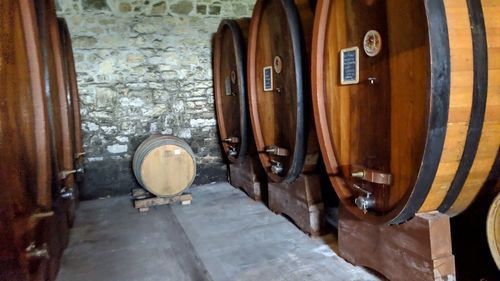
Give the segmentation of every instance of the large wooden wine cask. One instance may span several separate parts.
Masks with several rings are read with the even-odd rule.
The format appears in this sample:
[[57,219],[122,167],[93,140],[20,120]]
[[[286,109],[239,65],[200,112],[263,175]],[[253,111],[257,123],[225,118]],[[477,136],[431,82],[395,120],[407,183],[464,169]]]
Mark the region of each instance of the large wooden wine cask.
[[187,143],[181,139],[173,136],[157,135],[153,135],[144,141],[137,149],[134,155],[133,162],[133,171],[140,185],[156,196],[163,197],[170,197],[181,193],[186,189],[190,187],[193,182],[196,175],[196,163],[194,154]]
[[71,205],[68,208],[68,219],[71,226],[74,220],[76,208],[78,203],[79,191],[78,182],[82,181],[84,172],[83,163],[83,150],[81,130],[81,123],[78,88],[73,52],[70,34],[66,22],[63,18],[58,18],[58,27],[60,35],[60,47],[61,52],[60,54],[63,66],[63,80],[65,84],[65,93],[67,101],[68,119],[69,120],[68,127],[70,134],[70,139],[73,150],[73,168],[75,172],[72,189],[72,195],[74,199],[67,202]]
[[[69,114],[70,122],[70,127],[73,134],[72,140],[74,149],[74,166],[77,171],[79,171],[76,175],[77,181],[81,181],[83,172],[83,159],[84,153],[82,141],[81,121],[79,96],[73,50],[71,37],[65,18],[58,18],[58,22],[61,39],[64,76],[69,107],[70,115]],[[77,188],[75,191],[75,196],[77,199]]]
[[415,213],[438,210],[452,215],[459,213],[468,206],[482,185],[491,169],[499,144],[499,101],[500,95],[498,63],[498,21],[492,16],[499,7],[492,1],[419,0],[397,1],[366,1],[320,0],[317,5],[313,44],[313,104],[320,145],[329,176],[337,193],[349,211],[361,218],[380,223],[401,223],[411,218]]
[[292,182],[302,173],[314,172],[320,155],[310,109],[309,56],[313,18],[313,12],[309,1],[303,0],[276,0],[264,1],[260,0],[256,3],[253,13],[249,31],[248,62],[249,104],[251,120],[257,149],[261,162],[270,179],[275,182]]
[[215,105],[218,127],[223,149],[229,161],[233,163],[244,161],[253,142],[248,112],[246,73],[246,54],[247,36],[249,24],[249,19],[241,19],[239,20],[223,20],[220,24],[217,32],[214,36],[214,65],[213,63]]
[[500,194],[498,194],[492,203],[487,217],[487,238],[491,253],[496,264],[500,270]]
[[49,274],[51,279],[55,279],[59,268],[59,263],[63,250],[68,245],[69,228],[73,218],[75,205],[73,192],[74,184],[74,158],[71,125],[71,109],[68,102],[64,76],[63,56],[61,46],[59,30],[55,8],[54,0],[35,1],[35,6],[38,25],[38,30],[40,41],[40,48],[43,60],[43,76],[45,84],[44,93],[47,105],[47,115],[50,129],[51,151],[52,181],[52,197],[54,214],[51,227],[51,239],[49,246],[51,256]]
[[47,249],[49,232],[48,221],[52,216],[50,176],[51,172],[49,142],[49,128],[46,112],[47,108],[43,90],[44,82],[41,71],[42,63],[33,0],[13,0],[11,1],[0,1],[0,159],[0,177],[1,181],[0,200],[0,280],[47,280],[48,258],[50,253]]

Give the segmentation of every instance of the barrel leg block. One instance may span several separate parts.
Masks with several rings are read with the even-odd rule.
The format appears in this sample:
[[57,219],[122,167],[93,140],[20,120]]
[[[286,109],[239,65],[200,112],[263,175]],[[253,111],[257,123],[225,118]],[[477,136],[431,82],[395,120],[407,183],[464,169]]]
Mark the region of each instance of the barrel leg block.
[[259,165],[258,159],[254,157],[247,157],[244,161],[240,163],[231,163],[229,166],[230,180],[230,184],[235,187],[243,190],[248,196],[257,201],[264,201],[267,196],[267,186],[266,182],[265,177],[262,170]]
[[454,256],[452,252],[449,216],[437,212],[417,214],[414,218],[405,223],[398,225],[375,225],[358,219],[351,215],[345,208],[341,207],[339,216],[338,241],[340,255],[352,264],[368,267],[380,273],[390,280],[408,280],[412,281],[435,280],[456,280]]
[[324,226],[324,209],[321,192],[320,177],[316,174],[301,174],[297,180],[292,183],[275,183],[269,182],[268,187],[268,192],[269,208],[274,212],[285,215],[289,218],[303,231],[313,236],[317,236],[321,234],[325,231]]

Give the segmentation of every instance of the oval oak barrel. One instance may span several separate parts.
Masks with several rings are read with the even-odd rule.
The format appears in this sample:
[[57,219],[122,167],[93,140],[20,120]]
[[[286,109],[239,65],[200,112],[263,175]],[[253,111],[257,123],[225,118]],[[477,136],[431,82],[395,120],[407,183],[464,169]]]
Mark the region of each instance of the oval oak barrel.
[[[61,38],[62,52],[63,56],[64,74],[66,85],[67,96],[68,102],[71,106],[69,111],[73,114],[69,116],[71,122],[70,126],[73,133],[74,161],[75,169],[81,171],[76,174],[77,182],[82,180],[84,150],[83,150],[81,126],[80,106],[76,72],[74,58],[71,36],[65,19],[61,18],[58,18],[59,29]],[[74,196],[78,198],[76,191]]]
[[66,21],[62,18],[58,18],[58,27],[60,35],[61,53],[61,57],[63,65],[63,80],[65,83],[65,88],[66,98],[68,102],[68,116],[69,122],[70,138],[73,149],[73,165],[75,172],[74,182],[72,188],[72,195],[75,199],[68,202],[72,205],[70,205],[68,209],[68,217],[70,225],[73,225],[77,204],[78,206],[79,188],[78,183],[83,180],[83,150],[81,130],[81,123],[79,97],[74,59],[70,33]]
[[217,32],[214,36],[214,83],[215,105],[217,120],[220,136],[225,154],[230,162],[242,162],[248,154],[252,141],[253,143],[248,112],[247,94],[246,73],[246,50],[249,19],[241,19],[239,20],[223,20],[220,24]]
[[178,195],[191,186],[196,175],[196,163],[194,154],[188,144],[181,139],[173,136],[153,135],[144,141],[137,149],[134,155],[133,162],[133,171],[140,185],[156,196],[163,197],[168,197]]
[[500,194],[498,194],[492,203],[488,213],[487,220],[487,234],[488,244],[490,248],[491,253],[496,264],[500,270]]
[[[491,169],[498,146],[498,87],[493,86],[498,78],[495,68],[497,59],[488,62],[488,55],[496,56],[496,48],[486,45],[485,23],[482,19],[484,8],[486,16],[490,7],[482,7],[479,1],[430,0],[388,1],[361,1],[323,0],[318,2],[314,30],[312,63],[313,87],[313,105],[319,141],[328,173],[337,194],[349,211],[361,218],[379,223],[401,223],[413,217],[415,213],[439,210],[446,213],[454,202],[468,202],[457,208],[455,213],[459,213],[472,201]],[[468,188],[462,189],[469,174],[474,178]],[[470,174],[471,167],[476,161],[480,172]]]
[[51,130],[52,158],[54,190],[58,190],[60,194],[53,193],[56,199],[67,196],[72,196],[66,193],[72,190],[74,180],[73,175],[73,143],[72,139],[74,134],[71,130],[71,109],[67,96],[67,91],[64,72],[63,55],[59,30],[54,3],[50,0],[44,0],[42,1],[36,1],[36,8],[42,55],[44,62],[45,95],[47,99],[49,123]]
[[11,1],[0,1],[0,156],[0,177],[1,181],[0,196],[0,275],[0,280],[46,280],[48,267],[47,246],[49,235],[48,221],[52,215],[51,189],[50,180],[51,171],[50,160],[49,131],[44,94],[44,83],[41,70],[42,63],[33,0],[13,0]]
[[43,64],[43,76],[45,83],[44,94],[46,98],[48,119],[50,131],[51,149],[52,183],[52,194],[54,217],[52,221],[52,233],[49,248],[51,255],[49,274],[54,279],[58,271],[59,263],[63,250],[68,245],[69,229],[73,219],[75,205],[73,192],[74,182],[74,172],[72,134],[70,127],[70,107],[68,102],[64,78],[62,54],[59,31],[54,1],[50,0],[35,1],[35,5]]
[[313,19],[313,12],[309,1],[301,0],[294,1],[288,0],[272,0],[270,1],[257,1],[251,20],[249,35],[248,65],[249,101],[250,114],[255,141],[260,160],[271,181],[278,182],[292,182],[302,173],[315,172],[319,155],[319,150],[310,107],[310,91],[309,58]]

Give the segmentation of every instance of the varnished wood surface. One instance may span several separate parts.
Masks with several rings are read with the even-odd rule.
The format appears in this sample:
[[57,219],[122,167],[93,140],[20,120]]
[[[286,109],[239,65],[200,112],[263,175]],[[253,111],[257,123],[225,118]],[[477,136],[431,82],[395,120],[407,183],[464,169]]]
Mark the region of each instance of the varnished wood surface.
[[47,223],[50,217],[34,219],[40,214],[51,210],[50,177],[49,139],[46,113],[46,106],[42,91],[44,84],[41,75],[41,61],[35,15],[32,1],[28,0],[0,1],[0,159],[0,176],[1,180],[0,197],[0,231],[2,239],[0,241],[0,280],[46,280],[48,264],[45,258],[27,258],[26,249],[32,243],[38,248],[48,242]]
[[75,165],[77,167],[83,167],[83,158],[82,153],[84,153],[82,141],[80,106],[77,78],[74,59],[71,36],[65,19],[59,18],[58,20],[61,37],[61,41],[63,52],[64,68],[67,79],[65,82],[68,83],[67,88],[70,94],[69,93],[68,99],[71,106],[69,110],[72,114],[72,127],[72,132],[74,132],[73,140]]
[[[253,14],[250,27],[248,69],[249,97],[250,115],[257,148],[262,163],[270,179],[275,182],[292,181],[302,172],[311,172],[315,170],[319,154],[319,150],[310,111],[310,93],[308,72],[313,14],[309,1],[272,0],[274,1],[257,1]],[[273,91],[264,91],[263,82],[263,67],[273,66]],[[274,145],[289,150],[289,155],[285,157],[266,154],[266,149]],[[272,161],[277,161],[283,164],[284,169],[281,174],[275,174],[271,172]],[[274,65],[274,60],[278,56],[282,62],[282,71],[278,73]]]
[[486,180],[494,163],[497,149],[500,149],[500,35],[500,20],[497,15],[500,14],[500,2],[493,0],[481,0],[484,19],[487,46],[488,66],[488,85],[485,93],[486,97],[486,106],[484,119],[480,141],[477,150],[472,166],[466,179],[461,192],[457,199],[447,212],[448,214],[453,215],[459,214],[467,208],[475,198]]
[[[73,154],[73,165],[74,169],[83,169],[83,150],[81,130],[81,123],[78,88],[73,52],[70,34],[65,20],[61,18],[58,18],[58,25],[59,29],[61,50],[61,58],[63,65],[63,80],[65,84],[65,93],[67,101],[69,139],[71,143]],[[69,200],[68,215],[69,223],[73,224],[79,193],[79,189],[78,182],[83,179],[83,173],[77,173],[73,178],[73,191],[75,199],[70,201]]]
[[[471,28],[473,20],[469,14],[473,12],[467,1],[390,1],[360,2],[326,0],[318,2],[315,25],[313,55],[313,105],[320,144],[330,178],[338,194],[350,211],[363,218],[380,222],[402,222],[410,218],[417,212],[427,212],[443,208],[445,200],[453,200],[452,187],[464,173],[470,170],[465,161],[476,153],[474,144],[479,138],[477,117],[481,117],[481,96],[486,93],[479,93],[483,71],[473,63],[481,62],[480,57],[473,53],[482,46],[476,32]],[[456,214],[463,210],[475,196],[482,184],[474,180],[479,176],[484,181],[489,171],[497,149],[500,136],[488,122],[495,118],[497,96],[491,97],[495,83],[493,78],[489,85],[488,102],[486,106],[485,125],[477,153],[477,162],[471,170],[469,184],[459,191],[458,201],[462,206],[448,214]],[[360,83],[355,85],[340,85],[339,50],[355,46],[360,48]],[[392,174],[394,181],[392,185],[386,186],[361,182],[351,177],[352,167],[359,166]],[[375,57],[369,57],[364,53],[362,40],[366,31],[373,29],[379,31],[382,37],[382,52]],[[366,215],[354,205],[354,198],[362,194],[352,187],[354,183],[373,193],[377,199],[377,205]],[[446,55],[436,56],[438,50],[442,52],[448,50],[450,63],[446,66]],[[485,15],[494,10],[483,3]],[[449,69],[438,68],[431,62],[438,62]],[[489,41],[489,52],[496,52]],[[368,83],[368,78],[375,78],[375,84]],[[490,33],[495,34],[494,28],[490,27]],[[476,121],[472,123],[473,115]],[[442,210],[446,212],[449,206]]]
[[[239,20],[226,20],[222,21],[217,32],[214,36],[214,87],[216,114],[220,137],[224,151],[229,161],[235,163],[244,160],[247,155],[254,145],[252,137],[248,112],[246,73],[246,50],[249,19],[241,19]],[[230,143],[223,141],[228,138],[239,138],[239,143]],[[232,146],[238,154],[234,156],[229,155],[229,151]],[[226,82],[229,82],[229,89],[226,89]],[[226,90],[230,90],[231,95],[226,94]]]
[[171,136],[154,135],[143,142],[137,149],[134,155],[133,164],[134,173],[140,184],[146,189],[157,196],[164,197],[173,196],[179,194],[186,189],[190,187],[196,175],[196,166],[195,157],[190,147],[181,139]]

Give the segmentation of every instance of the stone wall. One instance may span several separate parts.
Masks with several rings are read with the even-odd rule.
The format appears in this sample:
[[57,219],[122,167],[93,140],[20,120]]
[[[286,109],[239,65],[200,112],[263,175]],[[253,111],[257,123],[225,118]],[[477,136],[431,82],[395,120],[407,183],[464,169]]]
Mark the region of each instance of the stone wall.
[[72,36],[81,102],[82,125],[86,155],[86,179],[81,189],[82,199],[127,193],[137,185],[131,170],[131,159],[136,148],[145,138],[154,133],[173,134],[186,140],[192,147],[197,156],[198,172],[196,183],[203,183],[225,178],[225,169],[220,156],[213,102],[211,52],[212,36],[222,18],[238,18],[251,16],[254,0],[215,1],[211,0],[57,0],[58,15],[66,18]]

